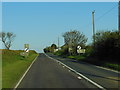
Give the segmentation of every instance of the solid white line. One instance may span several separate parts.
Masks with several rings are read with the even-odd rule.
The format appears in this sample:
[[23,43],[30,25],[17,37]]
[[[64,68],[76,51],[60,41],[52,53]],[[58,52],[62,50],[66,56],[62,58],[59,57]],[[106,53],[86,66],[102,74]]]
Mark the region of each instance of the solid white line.
[[[120,74],[120,72],[119,71],[108,68],[100,66],[92,65],[91,63],[92,66],[105,70],[114,72],[118,74]],[[88,64],[90,63],[84,62]],[[72,60],[75,61],[77,60]]]
[[98,66],[94,66],[98,68],[99,68],[110,71],[120,74],[120,72],[118,71],[107,68]]
[[[59,62],[60,63],[69,69],[74,72],[78,75],[82,77],[97,87],[103,90],[107,90],[105,88],[95,82],[94,82],[90,79],[83,75],[78,72],[65,64],[60,61]],[[51,57],[44,53],[47,57],[53,60],[58,62],[59,61],[58,60]]]
[[39,55],[39,53],[34,60],[33,60],[31,64],[25,72],[16,85],[13,90],[17,90],[16,89],[19,85],[28,72],[29,71],[31,67],[34,63]]

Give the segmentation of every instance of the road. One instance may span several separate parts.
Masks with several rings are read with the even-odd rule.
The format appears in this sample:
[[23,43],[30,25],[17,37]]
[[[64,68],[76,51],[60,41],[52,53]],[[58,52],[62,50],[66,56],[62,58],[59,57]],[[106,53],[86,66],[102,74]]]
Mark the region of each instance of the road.
[[98,84],[105,88],[119,88],[120,90],[120,73],[115,72],[101,68],[97,67],[98,66],[93,65],[83,62],[77,61],[72,59],[62,58],[54,55],[48,54],[50,57],[55,58],[55,59],[60,61],[73,69],[85,76]]
[[71,72],[66,68],[61,65],[60,65],[56,62],[53,60],[49,58],[44,54],[41,53],[36,60],[26,75],[21,82],[17,88],[96,88],[96,87],[87,81],[82,78],[82,79],[77,77],[80,77],[75,74],[76,73]]

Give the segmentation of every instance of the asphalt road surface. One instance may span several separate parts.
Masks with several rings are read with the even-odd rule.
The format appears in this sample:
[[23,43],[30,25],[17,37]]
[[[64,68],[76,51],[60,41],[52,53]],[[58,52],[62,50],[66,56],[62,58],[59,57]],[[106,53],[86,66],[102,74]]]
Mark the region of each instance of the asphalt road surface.
[[19,85],[18,88],[98,88],[96,87],[87,81],[82,78],[83,79],[77,77],[80,77],[75,74],[76,73],[71,72],[66,68],[61,65],[60,65],[56,62],[54,60],[50,59],[45,55],[43,54],[39,54],[39,55],[35,62],[30,69],[22,81]]
[[118,88],[120,90],[120,73],[114,72],[113,71],[100,68],[94,65],[89,64],[84,62],[77,61],[72,59],[62,58],[54,55],[48,54],[50,57],[55,58],[55,59],[60,61],[73,69],[85,76],[98,84],[105,88]]

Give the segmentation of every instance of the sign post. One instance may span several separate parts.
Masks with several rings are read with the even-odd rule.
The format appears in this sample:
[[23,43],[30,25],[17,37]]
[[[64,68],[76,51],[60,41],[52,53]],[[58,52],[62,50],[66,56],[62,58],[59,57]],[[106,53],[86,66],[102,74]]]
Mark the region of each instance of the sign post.
[[29,48],[29,44],[24,44],[24,48],[30,49]]
[[24,57],[27,57],[29,54],[29,44],[24,44],[24,52],[21,52],[20,55]]
[[77,52],[80,56],[80,52],[81,46],[77,46]]

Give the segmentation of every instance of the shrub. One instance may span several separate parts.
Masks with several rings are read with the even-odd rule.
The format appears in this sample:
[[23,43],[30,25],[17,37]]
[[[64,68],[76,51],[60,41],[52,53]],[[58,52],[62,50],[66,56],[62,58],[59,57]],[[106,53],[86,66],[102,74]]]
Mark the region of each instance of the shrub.
[[93,52],[93,46],[89,45],[88,44],[85,48],[85,54],[82,55],[87,57],[89,56],[92,56]]
[[101,58],[109,58],[109,60],[113,60],[113,58],[116,63],[117,61],[117,59],[120,58],[120,54],[119,56],[120,50],[120,33],[116,31],[114,32],[108,31],[106,32],[97,32],[95,36],[96,38],[96,40],[94,50],[95,51],[94,54]]

